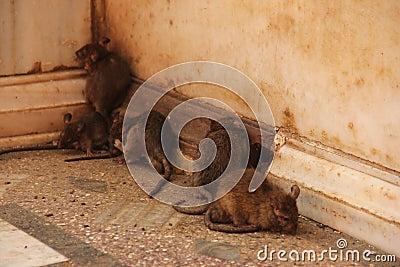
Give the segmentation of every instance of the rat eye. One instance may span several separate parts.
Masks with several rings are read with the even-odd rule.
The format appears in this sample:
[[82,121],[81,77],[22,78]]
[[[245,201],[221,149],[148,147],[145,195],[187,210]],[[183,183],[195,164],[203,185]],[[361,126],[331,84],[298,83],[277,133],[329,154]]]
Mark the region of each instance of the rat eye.
[[289,222],[289,218],[285,216],[280,216],[280,221],[283,223],[285,223]]

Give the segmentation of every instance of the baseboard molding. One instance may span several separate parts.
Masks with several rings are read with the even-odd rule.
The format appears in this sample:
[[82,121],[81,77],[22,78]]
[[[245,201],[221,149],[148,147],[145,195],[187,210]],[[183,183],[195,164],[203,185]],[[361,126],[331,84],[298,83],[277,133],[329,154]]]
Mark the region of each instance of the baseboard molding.
[[[298,205],[300,214],[371,244],[390,253],[400,256],[400,185],[381,180],[374,176],[346,166],[307,153],[289,145],[284,145],[277,153],[273,162],[269,178],[284,188],[289,188],[293,184],[298,184],[301,189]],[[353,161],[353,165],[359,164]]]
[[[17,136],[29,136],[33,134],[43,134],[60,130],[64,127],[63,118],[64,114],[68,112],[72,113],[75,118],[89,110],[85,102],[83,93],[86,81],[85,76],[85,72],[81,70],[69,70],[64,71],[49,73],[3,77],[0,78],[0,97],[2,104],[0,107],[0,138],[5,138]],[[6,146],[9,147],[9,142],[6,142]],[[12,147],[17,144],[11,144]]]
[[60,131],[55,131],[57,132],[53,132],[38,134],[25,135],[10,137],[6,137],[0,138],[0,149],[28,146],[33,145],[42,144],[57,140],[59,139]]

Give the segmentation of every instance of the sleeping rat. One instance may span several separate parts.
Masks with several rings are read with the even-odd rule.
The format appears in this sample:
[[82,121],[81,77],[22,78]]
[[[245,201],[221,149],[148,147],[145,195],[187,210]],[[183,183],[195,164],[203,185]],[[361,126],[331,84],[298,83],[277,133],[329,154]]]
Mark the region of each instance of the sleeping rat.
[[205,223],[208,228],[212,230],[233,233],[238,233],[260,231],[268,231],[285,233],[294,235],[296,233],[298,217],[298,210],[296,204],[296,200],[300,192],[298,185],[293,185],[289,194],[266,180],[255,192],[248,192],[248,187],[251,180],[254,169],[246,169],[245,173],[237,185],[226,195],[211,204],[205,214]]

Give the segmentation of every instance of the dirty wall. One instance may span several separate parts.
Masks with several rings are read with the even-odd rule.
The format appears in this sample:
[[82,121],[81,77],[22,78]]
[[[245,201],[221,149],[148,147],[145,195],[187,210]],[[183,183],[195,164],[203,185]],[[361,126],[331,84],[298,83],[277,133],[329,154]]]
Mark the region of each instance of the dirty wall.
[[[102,32],[112,39],[111,47],[121,53],[130,63],[135,74],[139,77],[145,79],[165,68],[178,63],[196,60],[209,60],[227,64],[238,69],[247,75],[259,86],[270,105],[277,125],[289,128],[294,133],[395,170],[400,171],[400,155],[398,151],[400,144],[400,2],[396,0],[386,1],[232,1],[225,0],[211,1],[138,1],[107,0],[96,1],[104,17]],[[185,95],[194,96],[206,94],[232,102],[235,109],[247,115],[243,104],[236,97],[204,86],[190,86],[180,89]]]

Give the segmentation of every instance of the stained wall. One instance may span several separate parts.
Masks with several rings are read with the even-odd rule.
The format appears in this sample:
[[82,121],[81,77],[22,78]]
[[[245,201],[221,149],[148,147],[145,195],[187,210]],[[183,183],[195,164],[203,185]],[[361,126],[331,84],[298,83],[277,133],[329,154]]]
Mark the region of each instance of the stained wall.
[[7,76],[16,74],[37,73],[42,71],[46,72],[64,67],[76,66],[75,56],[74,52],[85,43],[90,42],[91,38],[91,13],[90,0],[73,0],[63,1],[41,0],[2,0],[0,3],[0,34],[1,38],[0,47],[0,76]]
[[[395,0],[383,1],[233,1],[224,0],[214,1],[179,0],[157,1],[140,1],[104,0],[104,33],[112,39],[111,48],[119,52],[130,62],[133,72],[139,77],[145,79],[165,68],[178,63],[196,60],[208,60],[224,63],[236,68],[246,74],[259,86],[270,105],[277,125],[288,128],[294,133],[400,172],[400,87],[400,2]],[[190,86],[179,89],[185,94],[192,96],[207,94],[234,104],[236,110],[248,116],[243,104],[235,96],[204,86]],[[257,110],[257,96],[253,97],[252,107]]]

